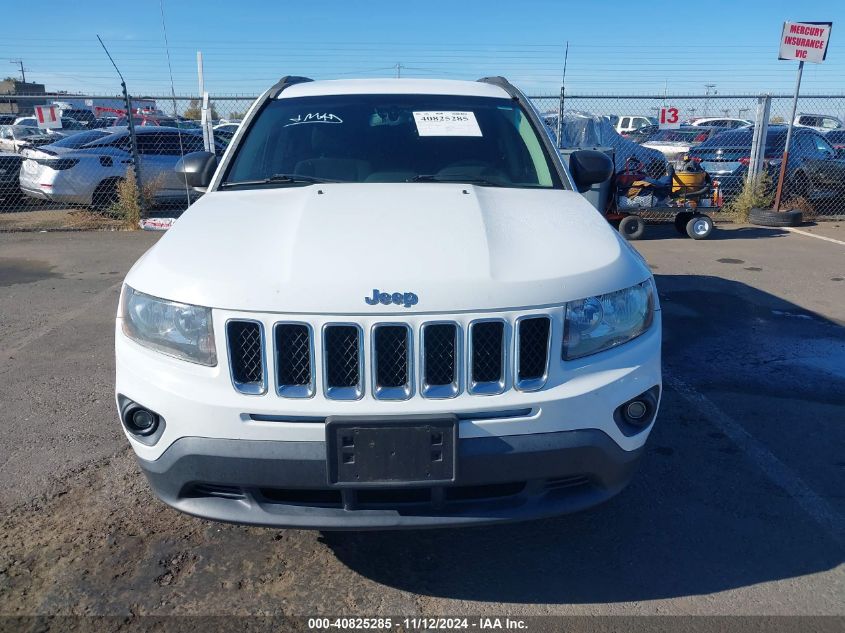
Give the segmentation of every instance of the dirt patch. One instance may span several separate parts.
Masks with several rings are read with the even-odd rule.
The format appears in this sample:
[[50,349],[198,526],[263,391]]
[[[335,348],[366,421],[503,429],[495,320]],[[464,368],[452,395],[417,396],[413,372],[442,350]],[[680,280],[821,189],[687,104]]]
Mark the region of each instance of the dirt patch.
[[356,606],[373,599],[370,608],[390,603],[376,584],[344,567],[319,539],[319,532],[241,527],[205,521],[171,510],[153,497],[128,448],[105,463],[93,465],[55,481],[49,489],[56,492],[5,512],[0,524],[0,616],[47,615],[101,615],[126,617],[153,615],[245,615],[278,616],[357,611]]
[[0,231],[26,231],[68,229],[79,230],[117,230],[123,227],[123,221],[108,216],[83,209],[41,209],[43,210],[26,211],[15,213],[0,213]]

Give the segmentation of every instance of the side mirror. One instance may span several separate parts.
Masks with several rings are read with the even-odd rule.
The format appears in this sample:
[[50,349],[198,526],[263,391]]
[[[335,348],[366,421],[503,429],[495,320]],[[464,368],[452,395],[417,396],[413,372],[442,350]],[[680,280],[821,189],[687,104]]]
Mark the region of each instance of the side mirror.
[[570,154],[569,165],[577,190],[581,193],[588,191],[592,185],[600,183],[609,179],[613,173],[614,167],[612,160],[603,152],[595,150],[579,150]]
[[202,151],[187,154],[178,161],[174,169],[176,173],[185,178],[188,186],[196,188],[206,188],[210,183],[217,166],[217,156],[213,153]]
[[840,148],[835,148],[834,153],[834,157],[838,159],[840,159],[845,158],[845,147],[838,147]]

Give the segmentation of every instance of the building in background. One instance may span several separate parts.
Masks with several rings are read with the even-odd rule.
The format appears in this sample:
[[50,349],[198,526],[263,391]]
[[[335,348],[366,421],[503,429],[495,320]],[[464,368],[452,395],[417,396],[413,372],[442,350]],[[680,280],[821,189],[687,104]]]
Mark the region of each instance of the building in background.
[[22,82],[12,78],[7,78],[0,82],[0,113],[27,115],[34,113],[34,106],[46,104],[46,100],[42,100],[29,98],[25,99],[17,99],[16,96],[21,95],[40,95],[45,93],[45,87],[43,84],[27,82]]

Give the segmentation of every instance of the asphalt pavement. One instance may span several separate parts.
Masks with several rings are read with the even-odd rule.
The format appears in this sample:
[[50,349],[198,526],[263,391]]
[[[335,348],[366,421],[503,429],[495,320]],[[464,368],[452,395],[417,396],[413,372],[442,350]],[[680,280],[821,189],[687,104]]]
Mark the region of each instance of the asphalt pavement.
[[719,226],[713,239],[697,242],[677,236],[671,226],[649,226],[646,239],[635,244],[654,269],[664,315],[665,392],[660,415],[638,475],[624,493],[594,510],[550,520],[483,528],[410,532],[337,533],[249,528],[208,522],[176,513],[154,500],[136,466],[116,418],[113,401],[113,321],[120,282],[133,261],[158,239],[156,233],[0,233],[0,615],[47,614],[93,614],[432,615],[845,615],[845,453],[845,224],[827,223],[800,233],[779,229]]

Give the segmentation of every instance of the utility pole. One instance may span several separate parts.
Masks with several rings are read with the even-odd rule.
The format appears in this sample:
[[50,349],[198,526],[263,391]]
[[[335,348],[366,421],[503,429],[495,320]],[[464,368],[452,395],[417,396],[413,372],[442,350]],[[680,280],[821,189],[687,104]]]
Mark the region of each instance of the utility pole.
[[713,90],[712,94],[716,94],[715,88],[716,84],[710,83],[705,84],[706,91],[705,95],[704,112],[704,117],[708,116],[709,104],[709,97],[711,94],[711,90]]
[[24,67],[23,60],[18,59],[16,60],[10,60],[10,63],[17,65],[19,65],[22,78],[22,83],[26,83],[25,71]]
[[402,77],[401,76],[401,70],[403,67],[401,63],[402,62],[397,62],[395,66],[397,72],[396,77],[397,79]]

